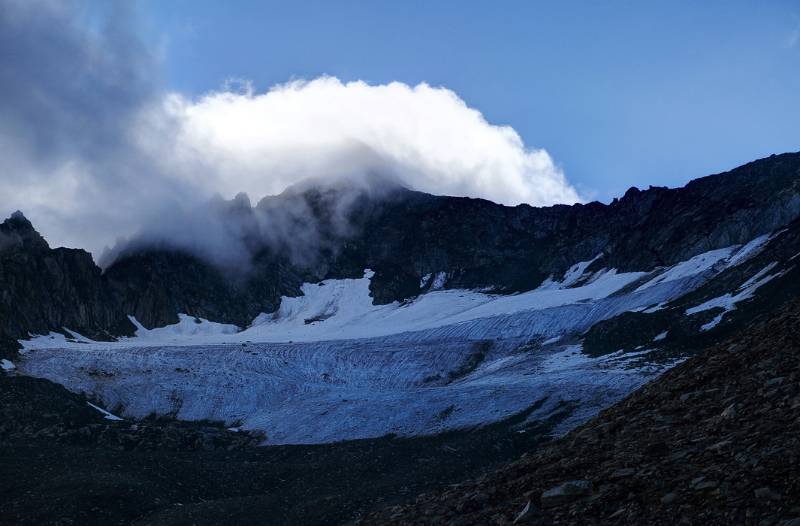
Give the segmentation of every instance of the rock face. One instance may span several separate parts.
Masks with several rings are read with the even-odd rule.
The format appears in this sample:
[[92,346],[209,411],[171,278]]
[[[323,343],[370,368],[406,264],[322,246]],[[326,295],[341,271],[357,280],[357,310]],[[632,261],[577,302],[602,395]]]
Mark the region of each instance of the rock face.
[[115,297],[119,299],[123,311],[133,315],[148,329],[178,322],[178,313],[185,313],[210,320],[223,322],[245,327],[260,313],[273,311],[279,307],[281,296],[296,296],[303,281],[288,264],[274,260],[267,262],[257,258],[257,266],[243,276],[230,275],[198,257],[181,252],[150,250],[125,257],[104,274]]
[[15,339],[25,337],[28,333],[43,334],[66,327],[94,338],[106,339],[114,335],[130,334],[133,329],[89,253],[82,250],[60,248],[52,249],[19,211],[0,224],[0,339]]
[[[558,441],[477,481],[418,498],[415,504],[372,515],[361,524],[511,524],[528,501],[545,509],[528,524],[785,524],[800,517],[800,366],[799,349],[800,300],[790,301],[755,326],[683,363]],[[484,496],[480,506],[474,505],[474,495]]]

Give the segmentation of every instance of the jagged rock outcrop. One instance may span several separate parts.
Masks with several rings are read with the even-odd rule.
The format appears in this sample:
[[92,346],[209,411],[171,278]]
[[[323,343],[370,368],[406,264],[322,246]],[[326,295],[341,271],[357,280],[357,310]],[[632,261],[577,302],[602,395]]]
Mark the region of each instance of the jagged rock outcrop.
[[[744,242],[785,225],[800,215],[800,154],[785,154],[753,162],[729,172],[698,179],[679,189],[654,188],[644,191],[631,189],[622,198],[607,205],[592,203],[582,205],[535,208],[529,206],[505,207],[477,199],[437,197],[412,193],[392,206],[381,208],[379,216],[366,221],[363,238],[352,242],[341,256],[359,259],[376,271],[374,295],[379,302],[400,299],[404,293],[419,293],[419,279],[427,273],[448,272],[448,287],[491,287],[503,291],[516,291],[536,288],[548,275],[560,276],[571,265],[604,254],[594,267],[615,267],[622,271],[649,270],[657,266],[673,264],[705,251]],[[403,285],[386,291],[380,290],[383,281],[402,280]]]
[[232,275],[193,255],[175,251],[145,251],[125,258],[106,272],[105,276],[115,297],[119,299],[123,311],[132,315],[148,329],[178,322],[178,313],[185,313],[202,318],[229,323],[245,327],[260,313],[273,311],[279,307],[281,296],[296,296],[303,280],[288,264],[277,261],[263,262],[256,258],[255,269],[243,275]]
[[89,253],[83,250],[62,248],[51,249],[20,211],[0,224],[0,339],[16,339],[26,337],[28,333],[43,334],[66,327],[91,337],[102,339],[131,333],[133,328]]

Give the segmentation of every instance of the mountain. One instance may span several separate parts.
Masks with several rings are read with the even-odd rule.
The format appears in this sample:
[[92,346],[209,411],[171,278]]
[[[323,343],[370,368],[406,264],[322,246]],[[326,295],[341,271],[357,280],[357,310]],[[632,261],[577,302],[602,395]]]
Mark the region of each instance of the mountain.
[[225,205],[226,220],[235,215],[239,223],[279,225],[288,231],[282,236],[248,232],[249,258],[243,269],[226,269],[188,250],[157,243],[143,243],[120,255],[102,274],[84,250],[51,249],[19,212],[3,223],[0,240],[1,281],[4,285],[2,334],[16,338],[66,327],[91,337],[127,336],[134,330],[124,315],[133,315],[147,329],[177,323],[179,313],[246,328],[260,313],[276,311],[283,296],[300,296],[302,282],[359,277],[366,267],[375,271],[369,289],[376,305],[412,298],[430,289],[437,274],[444,289],[472,288],[507,293],[533,290],[550,277],[562,275],[574,262],[594,259],[588,270],[606,267],[626,271],[647,271],[691,258],[699,253],[741,243],[785,225],[800,214],[800,154],[783,154],[756,161],[729,172],[698,179],[679,189],[653,188],[642,191],[633,188],[608,205],[595,203],[535,208],[525,205],[508,207],[477,199],[434,196],[391,185],[380,192],[358,185],[296,187],[252,206],[237,199]]
[[[479,199],[433,196],[392,185],[380,192],[359,185],[293,188],[281,195],[265,198],[254,207],[240,201],[231,204],[239,224],[277,226],[289,233],[276,241],[271,235],[244,229],[252,252],[249,270],[235,279],[199,256],[155,246],[117,259],[105,273],[127,310],[149,328],[178,322],[178,312],[245,327],[261,312],[274,312],[283,296],[298,296],[302,282],[359,277],[366,267],[375,271],[369,289],[377,305],[412,298],[428,289],[434,281],[422,278],[439,274],[444,288],[490,289],[504,294],[535,289],[547,278],[562,275],[573,263],[597,257],[588,270],[606,267],[626,271],[647,271],[688,259],[703,252],[742,243],[783,226],[800,215],[800,153],[771,156],[724,173],[698,179],[679,189],[653,188],[643,191],[633,188],[608,205],[596,203],[536,208],[525,205],[510,208]],[[301,251],[304,257],[291,257]]]
[[[213,201],[192,215],[168,217],[117,248],[100,270],[83,250],[51,249],[20,213],[0,225],[0,284],[3,290],[2,335],[23,349],[0,348],[2,411],[9,423],[0,422],[0,487],[10,503],[0,506],[0,518],[13,522],[84,522],[98,509],[112,523],[261,523],[266,515],[279,524],[336,524],[367,516],[367,523],[508,523],[516,518],[536,524],[675,522],[777,524],[796,515],[793,421],[797,415],[793,353],[800,292],[800,153],[776,155],[677,188],[632,189],[614,202],[540,208],[500,206],[483,200],[427,195],[391,182],[350,181],[310,182],[252,205],[245,195]],[[376,509],[397,502],[403,506],[379,513]],[[98,497],[86,502],[78,486]],[[434,492],[410,505],[415,493]],[[517,464],[501,466],[527,452]]]
[[[244,257],[222,264],[194,245],[197,255],[153,235],[128,244],[102,274],[90,266],[103,309],[131,316],[138,337],[104,344],[74,326],[110,330],[97,321],[71,326],[59,319],[49,328],[66,333],[27,340],[19,371],[61,383],[73,391],[91,393],[127,416],[139,418],[155,413],[188,420],[219,419],[266,433],[267,443],[315,443],[392,434],[415,436],[495,422],[537,406],[528,423],[555,419],[557,432],[567,431],[686,357],[700,344],[709,345],[746,325],[757,315],[775,310],[798,291],[794,255],[800,252],[799,194],[800,154],[783,154],[693,182],[680,189],[631,190],[613,203],[538,208],[501,206],[482,200],[433,196],[392,184],[375,187],[353,182],[296,187],[252,206],[246,197],[211,203],[205,213],[231,237],[222,245]],[[156,354],[131,352],[140,346],[163,349]],[[49,254],[42,246],[25,252]]]

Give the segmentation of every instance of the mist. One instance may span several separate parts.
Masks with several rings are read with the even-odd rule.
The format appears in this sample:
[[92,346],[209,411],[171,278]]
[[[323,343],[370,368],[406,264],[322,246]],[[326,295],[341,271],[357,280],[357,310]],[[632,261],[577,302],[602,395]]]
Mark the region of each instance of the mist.
[[[253,209],[250,203],[304,181],[328,182],[350,179],[396,180],[407,187],[431,193],[485,198],[499,203],[543,205],[578,202],[580,197],[545,149],[529,148],[512,128],[492,124],[451,90],[422,83],[412,86],[397,82],[376,85],[326,76],[276,85],[260,91],[247,82],[224,82],[221,88],[195,98],[169,89],[162,80],[164,53],[142,41],[139,15],[129,4],[113,3],[92,19],[81,2],[0,0],[0,153],[4,160],[0,189],[3,215],[20,208],[51,244],[86,248],[106,264],[125,251],[151,244],[181,248],[223,265],[241,265],[252,251],[251,239],[265,240],[290,252],[292,258],[303,259],[319,247],[318,225],[302,208],[247,214],[234,221],[223,201],[244,192],[236,201],[241,209]],[[344,219],[335,228],[345,233],[351,227]],[[345,219],[347,201],[337,208]]]

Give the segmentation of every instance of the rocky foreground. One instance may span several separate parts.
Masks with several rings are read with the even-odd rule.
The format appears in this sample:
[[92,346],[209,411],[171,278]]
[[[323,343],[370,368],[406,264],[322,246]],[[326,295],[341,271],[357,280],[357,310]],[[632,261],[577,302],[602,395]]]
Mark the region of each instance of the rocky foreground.
[[417,494],[464,480],[518,457],[546,439],[556,422],[545,423],[517,432],[527,412],[503,422],[471,430],[410,439],[387,437],[314,446],[286,446],[256,447],[263,437],[245,432],[233,432],[216,422],[183,422],[169,419],[113,420],[88,405],[89,400],[47,380],[31,378],[0,370],[0,524],[23,525],[184,525],[253,524],[323,526],[347,523],[371,510],[411,499]]
[[53,383],[34,378],[18,376],[10,378],[3,377],[0,382],[0,446],[12,447],[18,443],[35,440],[86,447],[99,447],[114,451],[210,451],[219,450],[232,451],[257,446],[263,439],[262,434],[227,429],[219,423],[188,423],[172,420],[151,418],[143,421],[127,421],[110,414],[104,416],[100,409],[92,408],[84,397],[67,391]]
[[794,302],[769,320],[683,363],[558,441],[480,479],[417,498],[414,504],[388,508],[365,519],[361,524],[384,525],[450,524],[455,525],[492,524],[705,524],[800,525],[800,321],[800,302]]

